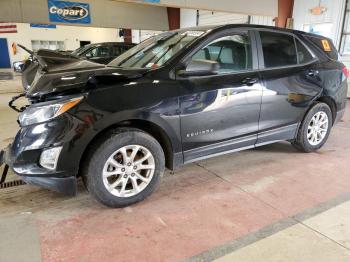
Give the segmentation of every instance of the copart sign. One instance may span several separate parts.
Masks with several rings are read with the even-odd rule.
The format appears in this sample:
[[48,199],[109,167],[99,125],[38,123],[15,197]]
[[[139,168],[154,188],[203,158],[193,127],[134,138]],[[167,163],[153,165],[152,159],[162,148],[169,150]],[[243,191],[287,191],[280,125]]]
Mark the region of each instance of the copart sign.
[[90,9],[89,4],[84,3],[72,2],[62,1],[48,0],[49,15],[49,19],[51,22],[70,23],[91,24]]

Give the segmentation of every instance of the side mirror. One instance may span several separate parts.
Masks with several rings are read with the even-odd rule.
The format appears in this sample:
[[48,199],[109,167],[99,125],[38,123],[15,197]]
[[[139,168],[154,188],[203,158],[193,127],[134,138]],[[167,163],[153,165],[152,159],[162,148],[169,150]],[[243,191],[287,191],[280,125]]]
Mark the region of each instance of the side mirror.
[[179,70],[177,74],[182,77],[191,76],[202,76],[215,75],[217,74],[220,67],[219,63],[215,61],[207,60],[192,60],[187,66],[185,70]]
[[89,59],[93,57],[91,53],[87,53],[85,56],[88,60]]

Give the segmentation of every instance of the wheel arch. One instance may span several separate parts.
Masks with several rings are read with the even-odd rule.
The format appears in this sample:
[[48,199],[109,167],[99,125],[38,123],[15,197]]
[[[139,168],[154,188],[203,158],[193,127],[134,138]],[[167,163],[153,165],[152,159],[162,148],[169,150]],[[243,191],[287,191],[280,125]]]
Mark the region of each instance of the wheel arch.
[[315,102],[321,102],[326,104],[330,107],[332,114],[332,126],[334,123],[336,118],[337,110],[336,103],[334,99],[332,97],[328,96],[321,96],[323,97],[319,97]]
[[79,167],[78,176],[80,176],[84,166],[86,166],[85,161],[90,158],[87,156],[92,153],[91,149],[94,148],[94,145],[106,137],[106,135],[119,128],[135,128],[147,133],[155,138],[160,144],[164,152],[165,158],[165,164],[167,168],[172,169],[177,165],[176,162],[173,143],[172,141],[163,128],[156,124],[152,122],[146,120],[136,119],[129,119],[127,120],[123,120],[117,123],[111,125],[98,132],[87,145],[84,150],[80,160]]

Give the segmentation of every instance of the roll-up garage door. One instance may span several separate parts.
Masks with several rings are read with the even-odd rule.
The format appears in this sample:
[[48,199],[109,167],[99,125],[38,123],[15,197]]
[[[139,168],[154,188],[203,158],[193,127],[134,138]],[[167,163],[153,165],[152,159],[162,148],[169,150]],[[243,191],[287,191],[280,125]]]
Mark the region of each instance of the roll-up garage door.
[[[199,13],[198,25],[201,26],[209,25],[232,24],[245,24],[249,22],[249,15],[220,12],[216,12],[200,10]],[[250,23],[252,24],[267,25],[272,26],[274,25],[273,18],[274,17],[266,16],[251,16],[250,19]]]
[[218,12],[204,11],[200,10],[199,13],[199,17],[198,24],[199,26],[210,25],[230,24],[234,24],[247,23],[248,21],[248,15],[235,14],[229,13]]

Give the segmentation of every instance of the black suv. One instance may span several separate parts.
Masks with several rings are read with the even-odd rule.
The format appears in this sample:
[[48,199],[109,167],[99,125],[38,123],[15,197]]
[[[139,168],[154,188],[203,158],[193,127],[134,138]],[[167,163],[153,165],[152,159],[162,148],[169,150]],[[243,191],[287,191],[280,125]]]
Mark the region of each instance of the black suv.
[[96,63],[107,64],[117,57],[131,48],[135,46],[136,45],[131,43],[115,42],[107,42],[103,43],[99,43],[89,44],[79,48],[73,51],[71,54],[83,58],[85,58]]
[[76,178],[81,176],[91,195],[109,207],[123,207],[142,200],[154,191],[166,167],[172,169],[188,163],[215,156],[286,140],[302,152],[316,151],[324,145],[334,124],[343,116],[346,104],[348,71],[338,59],[338,54],[331,40],[309,33],[261,26],[241,25],[190,28],[163,33],[147,40],[126,52],[105,66],[88,61],[35,53],[40,66],[33,83],[24,95],[31,103],[19,116],[20,129],[13,143],[3,153],[2,160],[27,183],[39,185],[72,195],[76,193]]

